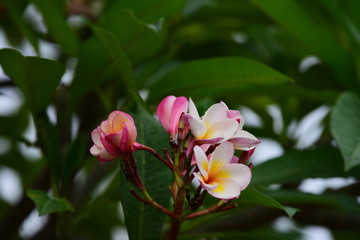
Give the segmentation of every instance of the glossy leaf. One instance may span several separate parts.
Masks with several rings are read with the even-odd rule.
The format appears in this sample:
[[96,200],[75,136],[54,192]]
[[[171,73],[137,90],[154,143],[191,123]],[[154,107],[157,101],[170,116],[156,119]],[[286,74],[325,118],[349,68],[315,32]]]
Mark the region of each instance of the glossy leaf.
[[[164,214],[145,204],[139,201],[128,192],[131,187],[127,185],[127,182],[123,174],[121,174],[121,200],[125,216],[125,221],[129,234],[130,240],[134,240],[159,239],[165,218]],[[170,194],[168,188],[170,181],[171,171],[159,160],[155,158],[150,154],[139,150],[135,155],[140,176],[146,188],[155,201],[167,208],[169,204]],[[155,118],[146,112],[142,107],[138,106],[135,112],[134,117],[138,132],[138,136],[137,141],[142,144],[148,145],[161,153],[163,147],[166,147],[168,140],[167,135]]]
[[169,16],[175,12],[181,10],[185,2],[184,0],[155,0],[151,1],[145,0],[135,0],[133,1],[114,1],[110,4],[107,9],[107,13],[112,13],[118,10],[123,9],[131,9],[138,18],[146,22],[151,23],[161,18]]
[[[132,66],[141,63],[145,61],[159,50],[164,42],[166,35],[165,22],[159,32],[156,31],[139,20],[128,10],[121,10],[101,19],[97,25],[92,29],[98,29],[97,34],[91,37],[81,46],[79,56],[79,61],[76,69],[73,83],[71,87],[72,95],[75,101],[88,91],[97,87],[106,80],[115,79],[119,79],[117,70],[114,64],[114,59],[109,52],[108,48],[103,44],[112,42],[111,50],[116,49],[117,52],[121,51],[126,55]],[[99,34],[100,30],[104,34]],[[99,36],[103,36],[100,40]]]
[[284,206],[281,204],[276,200],[262,192],[253,188],[249,187],[241,193],[241,196],[236,201],[239,205],[244,204],[252,204],[265,206],[272,207],[285,211],[289,218],[292,218],[296,212],[300,210],[295,208]]
[[319,195],[291,190],[265,190],[264,193],[273,198],[284,203],[289,204],[319,204],[317,205],[332,207],[344,210],[350,213],[355,213],[360,214],[360,205],[355,198],[344,194],[338,193],[327,193]]
[[340,154],[337,149],[331,148],[325,148],[323,149],[296,151],[291,151],[278,158],[272,159],[253,168],[253,175],[251,183],[254,185],[259,185],[277,183],[286,183],[298,181],[306,178],[319,177],[325,178],[341,176],[358,176],[358,171],[345,174],[343,167],[343,162]]
[[255,88],[259,87],[275,86],[291,82],[290,78],[262,64],[252,60],[236,57],[225,57],[223,58],[215,58],[188,62],[180,66],[155,82],[149,86],[150,92],[149,100],[160,98],[170,94],[181,95],[185,95],[195,89],[200,89],[204,92],[219,89],[217,88],[228,87],[234,89],[247,89],[251,86]]
[[155,54],[160,48],[164,42],[165,38],[167,35],[167,26],[165,21],[161,21],[159,27],[155,28],[146,24],[137,18],[133,13],[133,12],[127,9],[128,10],[120,10],[115,12],[100,19],[98,26],[114,34],[118,38],[120,46],[121,46],[133,64],[137,64],[142,62],[146,60],[151,56]]
[[65,70],[64,66],[57,62],[47,59],[36,57],[23,57],[18,51],[11,49],[0,49],[0,63],[6,74],[13,79],[15,83],[22,91],[32,111],[39,112],[45,110],[51,100]]
[[26,22],[22,21],[22,13],[16,1],[10,0],[5,0],[4,3],[8,10],[11,17],[16,25],[16,26],[29,41],[37,53],[39,53],[38,40],[32,30],[31,30]]
[[43,17],[49,32],[55,40],[63,49],[68,55],[76,56],[78,52],[79,43],[77,38],[75,34],[66,23],[65,12],[66,7],[64,1],[60,1],[36,0],[30,0],[37,6],[41,13]]
[[343,93],[339,98],[335,106],[331,115],[331,130],[334,137],[339,147],[344,159],[345,170],[348,170],[355,166],[360,165],[360,103],[360,99],[357,95],[350,93]]
[[72,205],[65,199],[61,198],[51,198],[44,192],[39,190],[29,189],[26,192],[27,196],[34,202],[38,211],[39,216],[50,214],[55,212],[72,211],[73,209]]
[[350,75],[353,69],[348,55],[340,45],[330,33],[316,23],[316,20],[303,9],[299,2],[292,0],[288,0],[280,4],[275,0],[261,1],[263,0],[250,0],[254,5],[258,7],[276,21],[294,36],[298,39],[316,55],[330,66],[337,72],[339,81],[343,82],[346,86],[355,86]]
[[130,97],[132,97],[135,101],[138,97],[137,90],[135,85],[134,74],[132,68],[131,63],[123,50],[120,45],[118,40],[116,36],[107,31],[97,27],[94,27],[94,31],[96,36],[101,40],[101,42],[107,50],[107,54],[109,55],[112,62],[118,74],[123,81],[126,87]]

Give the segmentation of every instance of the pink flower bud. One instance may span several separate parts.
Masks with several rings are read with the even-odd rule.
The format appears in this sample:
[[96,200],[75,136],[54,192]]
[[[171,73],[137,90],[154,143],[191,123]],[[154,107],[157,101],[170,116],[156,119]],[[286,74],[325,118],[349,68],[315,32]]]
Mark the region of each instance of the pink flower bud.
[[133,146],[135,142],[137,136],[137,132],[135,124],[133,118],[129,114],[119,111],[114,111],[109,114],[108,119],[102,122],[100,126],[93,130],[91,135],[94,143],[90,150],[91,154],[97,157],[100,162],[109,161],[117,157],[129,152],[133,151]]
[[164,128],[172,137],[174,139],[178,132],[178,128],[180,119],[182,113],[186,113],[188,108],[188,100],[184,97],[167,96],[167,97],[163,99],[160,103],[157,108],[156,113],[161,124]]

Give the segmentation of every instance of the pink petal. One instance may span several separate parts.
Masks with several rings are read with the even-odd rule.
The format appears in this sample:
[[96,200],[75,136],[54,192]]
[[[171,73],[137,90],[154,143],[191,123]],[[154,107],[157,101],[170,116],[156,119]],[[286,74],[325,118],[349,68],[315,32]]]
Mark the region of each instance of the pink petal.
[[203,120],[205,123],[209,123],[209,124],[217,122],[221,120],[229,118],[228,117],[228,112],[227,114],[228,108],[225,103],[221,102],[211,106],[205,113],[204,117],[203,115]]
[[203,144],[209,144],[211,145],[216,144],[222,142],[224,138],[220,137],[215,137],[217,138],[205,139],[195,139],[195,143],[200,145]]
[[209,177],[208,172],[208,168],[209,162],[207,158],[207,157],[204,152],[199,146],[195,146],[194,149],[194,154],[196,162],[197,165],[201,174],[205,180],[205,182],[208,178]]
[[169,132],[173,135],[177,133],[178,131],[178,127],[180,118],[182,113],[186,113],[188,108],[188,102],[186,98],[184,97],[177,97],[174,102],[171,110],[170,123],[170,128],[171,132]]
[[160,102],[157,108],[156,113],[161,124],[167,132],[171,132],[170,120],[172,112],[172,108],[176,98],[175,96],[167,96]]
[[252,155],[254,152],[256,148],[252,148],[251,150],[247,151],[242,151],[241,156],[240,154],[239,161],[237,162],[245,164]]
[[240,193],[240,189],[238,185],[234,180],[230,179],[222,179],[215,181],[218,185],[215,189],[209,190],[208,191],[209,194],[216,198],[221,199],[234,199],[239,197]]
[[119,147],[117,147],[110,143],[104,138],[100,138],[101,141],[104,147],[104,149],[112,155],[115,156],[119,156],[121,154],[119,150]]

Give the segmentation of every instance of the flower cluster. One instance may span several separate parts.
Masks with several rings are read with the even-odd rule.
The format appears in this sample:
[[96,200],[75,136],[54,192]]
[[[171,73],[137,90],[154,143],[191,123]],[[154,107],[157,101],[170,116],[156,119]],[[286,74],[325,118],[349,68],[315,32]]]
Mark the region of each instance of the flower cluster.
[[[168,215],[177,222],[207,214],[211,212],[221,211],[234,207],[227,206],[232,199],[238,198],[241,192],[249,185],[251,178],[251,164],[247,165],[248,160],[260,142],[258,138],[243,129],[244,119],[239,111],[228,109],[227,105],[223,102],[212,105],[201,118],[192,99],[188,100],[184,97],[168,96],[160,102],[155,113],[162,127],[169,133],[169,140],[171,151],[164,150],[164,157],[150,147],[136,142],[137,132],[134,120],[129,114],[119,111],[114,111],[91,134],[94,144],[90,150],[91,154],[97,157],[100,162],[110,161],[117,157],[122,157],[122,167],[126,177],[136,188],[142,190],[142,198],[135,190],[130,191],[137,199],[154,207]],[[137,172],[136,160],[133,153],[140,150],[148,151],[173,171],[175,181],[170,187],[174,201],[174,213],[154,201],[150,196]],[[207,194],[219,199],[220,203],[208,209],[197,212]],[[190,185],[197,182],[198,188],[192,194],[190,191]],[[188,211],[184,212],[184,199],[188,202]],[[235,156],[236,150],[241,150],[240,156]]]

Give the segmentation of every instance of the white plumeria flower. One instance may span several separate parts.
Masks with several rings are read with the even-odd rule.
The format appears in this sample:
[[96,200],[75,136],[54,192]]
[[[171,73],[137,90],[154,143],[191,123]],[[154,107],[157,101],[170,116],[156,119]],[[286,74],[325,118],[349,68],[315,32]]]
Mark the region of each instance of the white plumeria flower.
[[190,97],[189,104],[189,109],[188,122],[190,126],[191,131],[195,139],[199,143],[208,143],[212,144],[219,143],[223,142],[231,138],[235,134],[239,127],[239,123],[236,119],[232,118],[233,111],[229,110],[225,103],[221,102],[213,105],[205,112],[204,116],[200,118],[199,114],[194,103]]
[[196,163],[199,169],[199,173],[194,172],[193,174],[198,180],[203,188],[208,191],[208,193],[214,197],[221,199],[231,199],[238,198],[241,192],[249,185],[251,178],[251,171],[249,167],[243,164],[231,163],[234,152],[234,147],[232,143],[228,142],[221,143],[211,155],[209,159],[199,145],[194,147],[194,152]]

